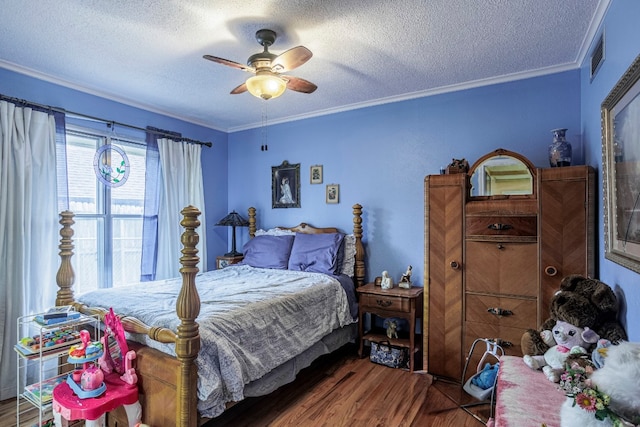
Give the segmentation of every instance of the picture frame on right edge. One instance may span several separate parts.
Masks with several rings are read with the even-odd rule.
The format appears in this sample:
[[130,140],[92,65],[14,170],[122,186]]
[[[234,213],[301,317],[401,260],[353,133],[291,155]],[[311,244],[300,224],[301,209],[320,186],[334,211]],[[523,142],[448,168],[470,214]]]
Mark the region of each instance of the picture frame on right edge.
[[638,56],[603,102],[601,108],[603,169],[604,229],[605,257],[633,271],[640,273],[640,188],[637,184],[640,180],[640,115],[640,56]]
[[314,165],[310,167],[310,183],[313,184],[321,184],[323,181],[323,166],[321,165]]
[[329,204],[338,204],[339,202],[339,185],[337,184],[330,184],[326,186],[326,203]]

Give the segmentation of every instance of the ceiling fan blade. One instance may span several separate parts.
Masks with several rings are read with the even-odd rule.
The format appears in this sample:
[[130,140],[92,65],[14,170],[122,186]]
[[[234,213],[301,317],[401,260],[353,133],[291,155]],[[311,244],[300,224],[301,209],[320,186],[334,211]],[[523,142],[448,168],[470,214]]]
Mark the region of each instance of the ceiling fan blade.
[[230,93],[231,94],[238,94],[246,92],[248,90],[246,84],[247,83],[242,83],[242,84],[233,89]]
[[272,71],[280,73],[292,70],[306,63],[313,55],[310,50],[303,46],[297,46],[286,51],[274,58],[271,63]]
[[255,68],[245,65],[226,59],[210,55],[204,55],[203,58],[224,65],[228,66],[248,72],[255,73]]
[[292,76],[280,76],[287,81],[287,88],[294,91],[305,93],[313,93],[317,89],[316,85],[304,79]]

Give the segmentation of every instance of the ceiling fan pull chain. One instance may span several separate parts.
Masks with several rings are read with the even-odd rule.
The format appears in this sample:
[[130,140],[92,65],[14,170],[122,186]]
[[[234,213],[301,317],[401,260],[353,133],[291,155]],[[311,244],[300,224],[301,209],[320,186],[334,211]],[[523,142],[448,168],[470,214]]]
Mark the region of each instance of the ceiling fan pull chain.
[[268,112],[267,110],[268,106],[266,101],[264,101],[263,100],[261,109],[262,117],[262,123],[261,135],[263,144],[262,145],[262,150],[264,151],[268,151],[267,138],[267,128]]

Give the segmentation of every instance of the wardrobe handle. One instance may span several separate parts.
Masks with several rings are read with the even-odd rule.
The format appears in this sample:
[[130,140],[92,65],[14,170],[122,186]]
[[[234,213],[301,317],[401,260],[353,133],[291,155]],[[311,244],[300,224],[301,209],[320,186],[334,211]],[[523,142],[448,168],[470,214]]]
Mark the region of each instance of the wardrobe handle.
[[498,345],[502,347],[503,348],[509,348],[513,346],[513,345],[514,344],[509,341],[503,340],[499,338],[495,338],[493,341]]
[[497,244],[497,249],[501,250],[505,249],[505,246],[502,244]]
[[451,268],[455,270],[459,270],[460,268],[460,264],[456,261],[451,261],[450,264]]
[[553,266],[548,266],[544,268],[545,273],[549,276],[555,276],[558,272],[558,270]]
[[513,226],[509,224],[495,223],[491,224],[490,224],[486,227],[489,229],[499,231],[508,230],[513,228]]
[[513,312],[511,310],[499,308],[500,307],[495,307],[491,308],[488,308],[487,311],[491,314],[498,316],[498,317],[507,316],[513,315]]

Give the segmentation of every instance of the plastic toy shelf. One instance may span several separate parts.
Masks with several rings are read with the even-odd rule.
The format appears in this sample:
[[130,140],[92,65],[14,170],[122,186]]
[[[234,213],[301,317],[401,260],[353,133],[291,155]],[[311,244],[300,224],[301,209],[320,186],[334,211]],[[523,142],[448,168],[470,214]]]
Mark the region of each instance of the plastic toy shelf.
[[[57,317],[49,318],[52,310],[48,312],[20,317],[17,322],[17,336],[22,337],[14,346],[17,356],[17,373],[16,426],[37,426],[53,425],[52,396],[55,387],[66,380],[68,372],[73,369],[73,365],[67,362],[67,355],[70,347],[80,342],[79,330],[85,329],[99,339],[100,331],[100,319],[96,316],[87,316],[69,310],[70,315],[57,313]],[[55,310],[61,311],[62,307]]]

